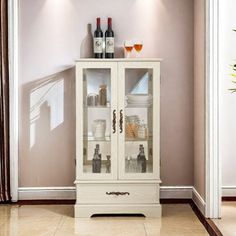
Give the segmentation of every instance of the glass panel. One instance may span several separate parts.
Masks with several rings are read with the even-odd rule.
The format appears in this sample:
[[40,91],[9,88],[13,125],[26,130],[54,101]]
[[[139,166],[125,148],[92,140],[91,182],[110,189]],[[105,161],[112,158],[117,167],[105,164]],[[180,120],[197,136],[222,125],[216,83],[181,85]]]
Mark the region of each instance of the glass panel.
[[110,125],[111,117],[110,105],[111,99],[111,73],[110,69],[84,69],[83,74],[83,80],[84,92],[83,97],[84,111],[83,124],[84,130],[83,153],[83,173],[111,173],[111,129],[110,131],[111,123]]
[[152,136],[153,124],[152,120],[153,108],[153,88],[152,77],[153,73],[152,69],[125,69],[125,93],[126,97],[125,106],[125,173],[153,173],[153,164],[152,153],[153,147]]

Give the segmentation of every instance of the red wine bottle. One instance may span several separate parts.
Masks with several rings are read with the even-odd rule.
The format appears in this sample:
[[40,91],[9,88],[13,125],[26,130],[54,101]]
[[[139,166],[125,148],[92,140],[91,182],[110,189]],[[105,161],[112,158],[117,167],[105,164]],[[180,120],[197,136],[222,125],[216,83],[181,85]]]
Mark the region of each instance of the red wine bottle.
[[112,29],[112,18],[108,18],[108,27],[105,33],[105,58],[114,58],[114,33]]
[[100,18],[95,19],[97,20],[97,27],[94,33],[94,57],[97,58],[103,58],[103,46],[102,48],[103,42],[103,33],[101,29],[100,20]]

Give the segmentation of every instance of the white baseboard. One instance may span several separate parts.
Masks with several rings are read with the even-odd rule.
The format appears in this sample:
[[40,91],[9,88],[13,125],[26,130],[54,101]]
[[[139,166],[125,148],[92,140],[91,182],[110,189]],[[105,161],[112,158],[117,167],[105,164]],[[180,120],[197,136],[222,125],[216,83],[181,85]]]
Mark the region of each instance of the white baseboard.
[[[72,200],[76,199],[76,194],[75,187],[19,187],[18,190],[18,199],[21,200]],[[160,186],[160,199],[192,199],[200,211],[205,215],[205,210],[206,206],[205,202],[195,188],[191,186]],[[228,190],[231,194],[236,193],[236,187],[225,187],[224,190],[229,194]]]
[[163,199],[192,199],[192,191],[193,187],[191,186],[161,186],[160,189],[160,198]]
[[[19,189],[18,187],[19,200],[48,200],[52,199],[56,200],[75,199],[76,197],[75,191],[75,187],[20,187]],[[160,191],[160,198],[163,199],[192,199],[192,186],[161,186]]]
[[222,186],[222,196],[225,197],[236,197],[236,186]]
[[[19,187],[18,190],[18,200],[49,200],[51,199],[56,200],[72,200],[76,198],[75,187]],[[206,204],[205,202],[195,188],[191,186],[160,186],[160,199],[192,199],[202,213],[205,216],[205,208]],[[236,186],[222,186],[222,197],[236,197]]]
[[64,199],[62,200],[70,199],[68,200],[74,199],[76,198],[75,189],[75,187],[22,187],[18,188],[18,199],[21,200],[48,200],[52,199],[55,200],[59,200]]
[[192,199],[198,208],[205,217],[206,202],[205,204],[205,201],[203,199],[194,187],[193,188],[192,195]]

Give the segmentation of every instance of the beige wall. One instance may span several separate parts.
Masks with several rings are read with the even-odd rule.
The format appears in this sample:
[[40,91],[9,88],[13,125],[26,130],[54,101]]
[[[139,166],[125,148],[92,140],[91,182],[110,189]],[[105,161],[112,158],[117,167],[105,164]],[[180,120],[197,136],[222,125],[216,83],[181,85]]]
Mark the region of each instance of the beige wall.
[[193,93],[194,89],[193,70],[194,24],[193,26],[194,6],[193,0],[180,0],[176,1],[170,0],[101,0],[97,1],[91,0],[20,0],[20,92],[21,96],[20,119],[20,132],[19,151],[20,161],[20,186],[72,186],[75,175],[74,167],[75,147],[74,78],[74,69],[66,69],[74,64],[74,60],[80,56],[80,44],[86,34],[86,24],[90,22],[94,24],[95,18],[100,15],[104,20],[108,15],[113,17],[113,26],[116,36],[116,44],[119,46],[123,44],[123,40],[133,38],[141,38],[144,42],[143,56],[150,57],[160,57],[164,60],[162,66],[161,109],[161,177],[164,185],[193,185]]
[[194,48],[195,46],[194,55],[194,186],[203,199],[205,199],[205,21],[204,23],[205,15],[205,0],[195,0],[195,21],[194,29],[195,27],[194,36]]

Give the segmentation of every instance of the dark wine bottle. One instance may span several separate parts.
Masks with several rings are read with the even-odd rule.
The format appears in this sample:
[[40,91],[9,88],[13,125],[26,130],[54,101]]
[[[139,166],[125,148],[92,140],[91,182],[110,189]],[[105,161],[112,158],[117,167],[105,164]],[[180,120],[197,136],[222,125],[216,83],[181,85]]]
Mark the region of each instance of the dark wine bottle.
[[97,58],[103,58],[103,46],[102,48],[103,42],[103,33],[101,29],[100,18],[95,19],[97,20],[97,27],[94,33],[94,57]]
[[114,33],[112,29],[112,18],[108,18],[108,27],[105,33],[105,58],[114,58]]

